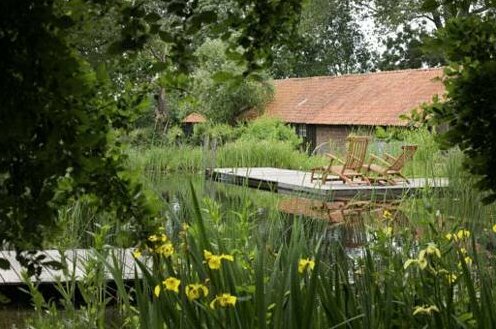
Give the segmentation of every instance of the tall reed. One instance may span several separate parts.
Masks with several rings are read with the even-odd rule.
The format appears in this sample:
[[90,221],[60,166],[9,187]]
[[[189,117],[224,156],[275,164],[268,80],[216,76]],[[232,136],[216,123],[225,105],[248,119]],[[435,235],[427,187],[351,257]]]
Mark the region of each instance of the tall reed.
[[[164,197],[170,204],[163,228],[136,248],[137,277],[133,289],[126,288],[117,262],[108,264],[103,256],[94,261],[106,266],[116,281],[118,299],[123,301],[122,312],[123,326],[129,328],[415,328],[433,327],[446,328],[496,328],[494,300],[496,296],[496,261],[493,254],[496,244],[495,205],[481,206],[481,194],[469,187],[472,179],[460,169],[460,153],[423,152],[421,146],[412,170],[432,176],[440,174],[449,177],[452,186],[445,190],[426,189],[416,196],[405,196],[400,206],[359,218],[357,223],[346,222],[338,226],[330,226],[324,221],[286,215],[277,211],[277,197],[243,187],[226,187],[209,184],[198,178],[193,188],[183,182],[162,180],[163,168],[178,168],[167,157],[169,150],[153,149],[150,154],[138,152],[130,154],[133,164],[147,172],[149,183],[158,190],[169,189]],[[291,151],[282,146],[271,147],[259,145],[230,145],[233,156],[219,149],[217,163],[224,166],[273,165],[305,167],[315,165],[307,158],[290,158]],[[201,165],[202,152],[191,149],[180,163],[191,163],[190,169]],[[417,162],[429,161],[428,155],[442,158],[442,168],[422,169]],[[104,279],[91,282],[97,292],[106,289]],[[92,212],[80,210],[73,212],[81,215],[79,221]],[[91,229],[81,223],[72,226],[77,230]],[[102,324],[102,313],[97,313],[95,321]],[[411,143],[421,143],[421,137],[412,137]],[[395,153],[400,145],[393,145],[388,152]]]

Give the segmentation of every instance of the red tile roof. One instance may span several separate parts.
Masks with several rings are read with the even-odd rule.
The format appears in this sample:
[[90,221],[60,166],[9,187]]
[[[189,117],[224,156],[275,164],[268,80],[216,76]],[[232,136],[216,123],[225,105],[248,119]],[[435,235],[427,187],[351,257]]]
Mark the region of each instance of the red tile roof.
[[184,118],[182,122],[185,123],[201,123],[206,122],[206,118],[201,114],[197,113],[192,113],[190,114]]
[[274,81],[276,91],[274,100],[268,104],[265,113],[270,116],[277,117],[287,123],[298,123],[332,125],[390,125],[401,126],[407,123],[399,118],[399,116],[410,111],[425,102],[431,102],[433,95],[444,95],[444,87],[441,80],[443,68],[434,69],[420,69],[389,71],[373,73],[325,77],[297,78],[278,80]]

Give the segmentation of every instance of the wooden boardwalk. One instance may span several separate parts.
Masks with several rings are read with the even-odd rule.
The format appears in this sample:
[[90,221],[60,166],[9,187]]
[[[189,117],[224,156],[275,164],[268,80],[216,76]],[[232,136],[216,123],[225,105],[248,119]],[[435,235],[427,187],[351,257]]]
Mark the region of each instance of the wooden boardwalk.
[[412,193],[425,188],[437,189],[448,187],[448,180],[445,178],[429,179],[425,178],[415,178],[409,179],[410,183],[402,182],[392,185],[371,185],[345,184],[340,181],[329,181],[324,184],[319,181],[310,182],[310,172],[294,170],[263,167],[261,168],[219,168],[207,170],[206,175],[215,181],[229,184],[242,185],[246,185],[253,188],[272,191],[276,193],[289,194],[305,195],[309,197],[319,197],[328,200],[334,200],[342,198],[371,198],[375,197],[386,198],[396,198],[407,193]]
[[[34,257],[40,256],[44,258],[41,263],[54,262],[61,262],[63,259],[66,265],[66,271],[49,266],[42,266],[42,270],[38,280],[34,277],[29,278],[34,282],[53,284],[57,282],[65,282],[74,280],[78,281],[85,277],[88,268],[92,261],[100,261],[98,256],[94,250],[82,249],[72,249],[64,252],[62,257],[61,251],[53,250],[38,251]],[[15,251],[0,251],[0,258],[4,258],[10,262],[10,269],[6,270],[0,270],[0,286],[13,285],[19,285],[23,284],[23,280],[22,271],[26,271],[15,258],[16,254]],[[132,254],[132,249],[111,249],[106,259],[111,266],[115,265],[113,260],[114,256],[118,263],[117,265],[122,269],[122,276],[124,280],[133,280],[135,277],[135,260]],[[107,268],[105,274],[106,280],[113,280]]]

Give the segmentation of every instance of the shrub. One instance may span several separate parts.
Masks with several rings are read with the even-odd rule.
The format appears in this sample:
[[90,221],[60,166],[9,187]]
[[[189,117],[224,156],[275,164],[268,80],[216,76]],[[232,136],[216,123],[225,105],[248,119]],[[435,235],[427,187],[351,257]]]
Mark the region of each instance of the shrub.
[[226,143],[235,139],[239,133],[239,131],[229,125],[225,124],[215,124],[208,122],[204,123],[196,124],[193,129],[193,134],[191,138],[191,142],[196,145],[200,145],[204,143],[206,139],[211,140],[215,140],[218,144],[222,144]]
[[255,142],[260,141],[276,141],[285,142],[291,145],[295,150],[302,143],[302,139],[295,133],[294,129],[275,118],[262,117],[251,122],[242,129],[240,140],[245,141],[251,141]]

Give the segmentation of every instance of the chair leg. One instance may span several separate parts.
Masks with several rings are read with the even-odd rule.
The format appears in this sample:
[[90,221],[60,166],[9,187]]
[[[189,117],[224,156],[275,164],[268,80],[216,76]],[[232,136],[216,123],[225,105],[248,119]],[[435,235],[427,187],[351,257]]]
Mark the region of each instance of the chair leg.
[[326,183],[328,174],[326,173],[322,173],[322,178],[321,176],[322,184],[325,184]]
[[399,173],[398,174],[399,176],[403,178],[406,182],[408,184],[410,184],[410,182],[407,177],[406,178],[403,174]]
[[346,184],[347,182],[351,184],[354,182],[349,178],[348,177],[341,174],[339,174],[340,179],[343,181],[343,184]]
[[363,176],[359,176],[363,179],[361,180],[366,180],[364,181],[368,184],[366,185],[371,185],[371,183],[367,176],[361,175]]

